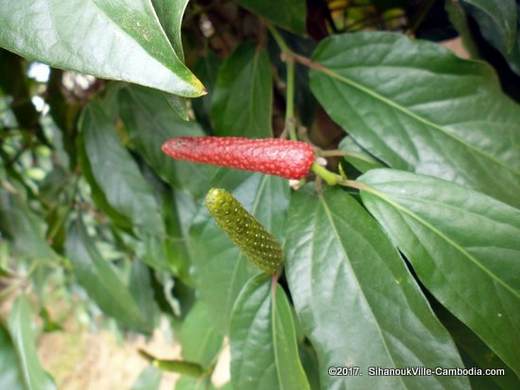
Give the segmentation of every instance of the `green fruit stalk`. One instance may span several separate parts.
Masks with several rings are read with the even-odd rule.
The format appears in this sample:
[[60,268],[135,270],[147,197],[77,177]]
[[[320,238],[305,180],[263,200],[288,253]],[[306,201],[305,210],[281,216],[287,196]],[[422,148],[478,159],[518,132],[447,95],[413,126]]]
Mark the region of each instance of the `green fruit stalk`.
[[282,248],[276,238],[272,235],[257,221],[255,217],[245,210],[240,203],[228,192],[222,189],[212,188],[208,193],[206,197],[206,206],[217,223],[227,234],[230,238],[244,253],[255,265],[268,274],[275,274],[279,269],[283,260]]

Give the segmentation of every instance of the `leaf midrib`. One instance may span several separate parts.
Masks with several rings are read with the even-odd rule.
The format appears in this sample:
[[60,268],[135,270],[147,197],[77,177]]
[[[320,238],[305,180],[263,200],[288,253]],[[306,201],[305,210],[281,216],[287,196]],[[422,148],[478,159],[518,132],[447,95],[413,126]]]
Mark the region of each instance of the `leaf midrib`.
[[368,186],[362,190],[374,195],[390,205],[391,206],[410,217],[429,229],[438,236],[449,244],[459,252],[466,258],[472,262],[485,273],[489,275],[492,280],[514,295],[516,298],[520,300],[520,293],[516,291],[504,282],[496,275],[485,267],[475,258],[470,254],[460,245],[448,237],[439,230],[410,210],[391,200],[382,193],[371,187]]
[[360,91],[402,113],[420,122],[441,132],[476,153],[481,155],[506,169],[512,172],[516,175],[520,175],[520,172],[512,169],[507,165],[493,156],[480,149],[479,149],[472,145],[467,143],[462,139],[446,130],[441,126],[411,111],[407,108],[399,104],[375,91],[353,80],[341,75],[330,68],[320,63],[319,66],[315,66],[313,69],[338,80],[355,88]]
[[[348,264],[351,270],[357,285],[372,316],[374,318],[377,330],[381,338],[384,347],[389,357],[393,364],[397,367],[396,362],[388,346],[378,321],[362,287],[354,270],[351,264]],[[327,204],[323,195],[320,195],[320,201],[322,202],[324,210],[331,226],[334,234],[336,238],[340,244],[341,249],[346,259],[350,259],[346,251],[340,238],[338,230],[334,222],[331,211]],[[403,379],[402,376],[398,376],[400,381],[404,387],[404,388],[408,388]]]

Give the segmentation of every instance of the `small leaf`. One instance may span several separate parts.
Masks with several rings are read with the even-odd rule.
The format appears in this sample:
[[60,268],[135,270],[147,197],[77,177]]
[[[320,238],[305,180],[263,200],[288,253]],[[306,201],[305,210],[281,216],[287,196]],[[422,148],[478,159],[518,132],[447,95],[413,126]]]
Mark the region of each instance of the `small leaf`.
[[[467,389],[469,385],[466,377],[409,376],[380,378],[369,376],[366,370],[370,366],[393,367],[425,366],[464,367],[448,331],[441,326],[405,265],[377,224],[352,196],[338,188],[328,189],[319,195],[314,194],[309,186],[292,194],[288,221],[287,258],[286,273],[297,314],[307,336],[316,350],[320,366],[320,382],[323,388],[417,388],[445,387]],[[334,377],[327,374],[328,366],[359,366],[362,376]]]
[[296,33],[303,34],[306,30],[306,4],[305,0],[238,0],[239,4],[257,14],[264,17],[283,28]]
[[179,360],[160,359],[143,350],[139,350],[140,355],[156,367],[163,371],[179,373],[179,374],[186,375],[197,378],[201,377],[205,374],[205,370],[197,363]]
[[156,201],[150,187],[143,177],[136,163],[122,145],[118,139],[115,127],[111,122],[110,118],[103,110],[99,103],[94,101],[88,104],[83,111],[80,127],[83,133],[85,148],[93,176],[96,182],[102,190],[109,204],[121,214],[130,219],[136,228],[141,229],[153,234],[160,236],[164,235],[164,227]]
[[212,99],[211,118],[215,134],[221,136],[247,136],[252,138],[271,137],[272,133],[271,119],[272,111],[272,78],[270,60],[265,50],[250,44],[241,44],[220,67]]
[[24,390],[25,388],[23,375],[19,367],[18,358],[7,330],[0,324],[0,389],[19,390]]
[[222,345],[223,337],[214,326],[212,318],[209,311],[204,302],[197,301],[192,308],[183,322],[178,338],[182,348],[182,353],[183,359],[199,363],[203,368],[209,368],[214,362]]
[[130,328],[142,331],[149,332],[152,327],[144,317],[131,294],[110,263],[102,259],[94,244],[90,239],[81,220],[79,219],[70,226],[67,236],[66,249],[67,255],[71,261],[75,275],[79,283],[86,291],[90,297],[107,315],[112,316],[124,326]]
[[[217,226],[203,206],[193,222],[190,232],[190,239],[189,246],[194,268],[194,277],[201,299],[206,302],[210,311],[214,326],[225,334],[234,302],[245,282],[253,275],[257,273],[221,229]],[[271,232],[277,237],[283,239],[284,231],[286,210],[288,206],[289,187],[287,181],[271,176],[252,174],[232,193],[244,206],[251,213]]]
[[160,382],[161,384],[162,375],[161,371],[152,365],[150,365],[142,370],[138,377],[132,386],[131,390],[159,390]]
[[259,275],[249,280],[240,293],[233,310],[230,331],[231,353],[231,378],[234,388],[241,389],[266,389],[301,390],[310,389],[299,359],[293,322],[290,308],[282,289],[278,287],[274,290],[277,298],[273,298],[272,291],[271,279],[263,275]]
[[520,345],[520,255],[520,211],[485,195],[446,181],[431,177],[387,169],[371,170],[358,179],[366,186],[361,193],[363,203],[382,225],[392,240],[411,262],[419,278],[439,302],[470,328],[516,372],[520,375],[520,350],[515,346]]
[[[112,1],[106,0],[91,1],[73,0],[63,2],[48,0],[20,0],[15,2],[3,1],[0,6],[0,46],[25,57],[47,63],[54,67],[73,70],[103,78],[128,81],[159,89],[187,97],[196,97],[204,94],[204,87],[183,63],[179,32],[185,1],[166,4],[159,0],[151,1],[139,0],[135,1],[125,0]],[[167,13],[172,11],[176,13],[169,18]],[[173,45],[167,38],[172,34]],[[159,9],[154,9],[158,4],[162,5]],[[156,11],[160,12],[158,19]]]
[[363,173],[371,169],[380,168],[384,166],[382,164],[359,146],[350,136],[346,136],[340,143],[338,148],[346,153],[344,159],[354,166],[358,170]]
[[31,211],[19,195],[10,194],[2,188],[0,188],[0,231],[4,233],[13,243],[13,248],[19,255],[35,261],[40,261],[59,260],[58,256],[50,247],[45,238],[45,223],[36,214]]
[[312,91],[334,121],[341,125],[367,151],[391,167],[439,177],[468,186],[515,206],[520,206],[520,155],[513,146],[520,144],[520,107],[501,92],[496,75],[491,67],[485,63],[460,59],[447,49],[430,42],[409,39],[401,34],[382,32],[364,32],[332,36],[322,41],[312,56],[318,63],[310,73]]
[[31,308],[28,300],[24,295],[20,295],[16,300],[11,309],[8,320],[8,328],[14,348],[17,354],[20,367],[24,379],[25,385],[29,390],[46,390],[57,389],[51,377],[42,367],[38,358],[35,342],[35,336],[32,327],[34,321]]

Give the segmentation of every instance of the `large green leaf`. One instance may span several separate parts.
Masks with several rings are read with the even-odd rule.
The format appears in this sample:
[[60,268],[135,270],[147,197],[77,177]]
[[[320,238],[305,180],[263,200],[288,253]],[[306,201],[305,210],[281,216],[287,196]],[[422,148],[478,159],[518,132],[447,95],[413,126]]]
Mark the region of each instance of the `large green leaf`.
[[108,315],[113,317],[126,327],[147,332],[151,331],[152,325],[143,315],[136,301],[131,294],[128,288],[123,282],[110,263],[102,259],[100,254],[88,235],[82,221],[78,218],[70,227],[67,234],[66,249],[67,255],[71,261],[74,273],[79,283],[86,291],[92,300]]
[[200,136],[204,134],[197,122],[189,122],[182,119],[172,106],[171,97],[161,92],[137,86],[127,86],[120,91],[120,106],[122,119],[129,133],[131,142],[148,163],[161,178],[176,188],[185,189],[199,197],[206,192],[210,181],[217,171],[215,167],[174,160],[164,154],[161,150],[161,145],[169,138],[179,136]]
[[520,206],[520,154],[514,146],[520,144],[520,107],[502,93],[492,68],[481,62],[462,60],[444,48],[429,42],[411,40],[401,34],[381,32],[370,32],[334,36],[321,42],[314,54],[314,60],[319,63],[311,73],[311,88],[329,115],[353,136],[360,145],[392,168],[414,171],[439,177],[469,186],[516,206]]
[[[320,364],[321,384],[326,389],[361,388],[469,388],[466,377],[408,376],[398,377],[370,377],[366,371],[369,366],[392,367],[426,366],[464,367],[449,335],[436,318],[416,283],[398,254],[377,224],[355,199],[341,189],[328,189],[320,195],[312,193],[313,187],[308,186],[292,195],[288,219],[287,260],[286,272],[292,297],[304,331],[316,350]],[[334,377],[327,374],[328,366],[348,366],[359,367],[362,376]]]
[[411,262],[420,279],[435,297],[458,318],[472,329],[507,364],[519,374],[520,368],[520,308],[520,211],[487,196],[440,179],[411,173],[378,168],[367,173],[359,179],[366,185],[361,194],[364,204],[383,226],[394,242]]
[[209,368],[215,361],[222,344],[223,337],[213,325],[213,320],[205,303],[201,301],[197,301],[187,316],[183,323],[178,337],[182,348],[182,357],[186,360],[198,363],[205,368]]
[[18,358],[15,351],[8,333],[1,323],[0,326],[0,388],[4,389],[21,390],[25,389],[22,372],[19,368]]
[[306,0],[238,0],[239,4],[248,9],[264,17],[283,28],[284,28],[293,32],[303,34],[306,30]]
[[[182,62],[182,51],[179,52],[180,37],[178,35],[184,3],[177,1],[166,4],[159,0],[71,0],[67,1],[51,0],[0,0],[0,46],[23,56],[44,62],[58,68],[69,69],[103,78],[128,81],[189,97],[195,97],[204,94],[204,87]],[[158,18],[154,4],[160,5]],[[173,46],[168,39],[168,35],[172,35]]]
[[98,103],[94,101],[84,108],[80,125],[83,135],[88,160],[96,182],[102,190],[109,204],[120,213],[130,219],[136,228],[159,236],[164,234],[164,228],[158,206],[150,187],[143,177],[136,163],[125,149],[118,138],[115,127],[112,123],[110,118]]
[[[230,329],[231,357],[231,379],[235,389],[260,389],[301,390],[310,389],[299,358],[291,310],[283,291],[279,286],[272,289],[271,279],[263,274],[249,280],[242,290],[234,306]],[[276,292],[276,299],[272,296]]]
[[246,136],[251,137],[267,137],[272,136],[271,118],[272,108],[272,78],[270,60],[265,50],[247,42],[238,47],[233,53],[220,67],[212,99],[211,116],[214,131],[218,135]]
[[[239,251],[209,215],[205,207],[201,207],[199,214],[195,217],[190,233],[190,252],[194,267],[194,277],[201,299],[207,303],[214,326],[222,332],[226,332],[232,308],[236,298],[243,286],[250,277],[258,272]],[[283,238],[286,212],[288,206],[289,190],[287,181],[276,177],[257,174],[253,174],[233,192],[234,196],[271,232],[279,238]]]
[[14,348],[16,352],[25,384],[25,387],[29,390],[47,390],[56,389],[54,382],[47,372],[45,372],[39,361],[36,349],[35,340],[35,336],[32,327],[34,319],[28,299],[24,295],[20,295],[14,303],[11,309],[8,320],[8,328]]

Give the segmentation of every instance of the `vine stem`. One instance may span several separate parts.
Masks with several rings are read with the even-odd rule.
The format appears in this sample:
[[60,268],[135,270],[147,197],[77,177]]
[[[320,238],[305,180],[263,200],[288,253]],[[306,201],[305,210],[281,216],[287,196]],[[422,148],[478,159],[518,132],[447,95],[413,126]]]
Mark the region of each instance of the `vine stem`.
[[323,179],[329,186],[338,185],[342,186],[366,191],[370,189],[370,187],[363,183],[358,181],[352,180],[347,179],[331,171],[320,165],[315,162],[311,168],[314,173],[319,177]]
[[295,80],[295,65],[294,54],[278,31],[269,22],[264,22],[282,52],[282,59],[286,65],[286,100],[285,123],[284,133],[289,134],[290,140],[298,140],[296,131],[294,110]]

